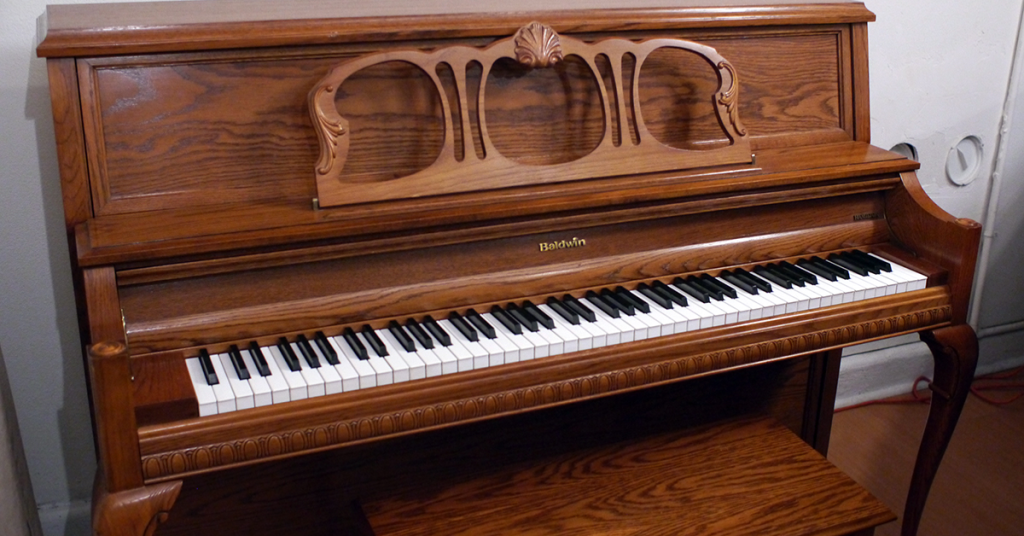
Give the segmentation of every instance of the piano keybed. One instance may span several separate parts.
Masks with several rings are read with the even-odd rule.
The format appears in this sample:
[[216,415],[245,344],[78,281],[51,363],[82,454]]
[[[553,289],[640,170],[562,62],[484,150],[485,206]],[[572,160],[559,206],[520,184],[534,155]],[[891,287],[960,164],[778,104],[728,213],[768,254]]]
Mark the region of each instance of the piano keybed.
[[335,336],[327,336],[320,330],[310,337],[300,334],[291,341],[283,337],[274,344],[261,346],[254,341],[242,347],[233,344],[228,352],[211,354],[204,349],[186,362],[201,417],[501,365],[737,323],[923,289],[928,276],[902,265],[856,249],[827,256],[765,264],[749,269],[726,270],[715,277],[706,274],[642,284],[629,291],[621,286],[588,292],[583,298],[550,296],[544,303],[523,302],[497,306],[488,311],[451,312],[447,318],[408,318],[402,323],[395,320],[382,329],[348,327]]

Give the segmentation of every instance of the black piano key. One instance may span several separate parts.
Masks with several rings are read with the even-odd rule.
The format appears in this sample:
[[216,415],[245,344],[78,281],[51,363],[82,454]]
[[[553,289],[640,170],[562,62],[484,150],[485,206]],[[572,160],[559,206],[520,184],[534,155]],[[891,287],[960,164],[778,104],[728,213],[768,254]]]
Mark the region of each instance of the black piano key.
[[523,310],[534,318],[547,329],[554,329],[554,322],[547,314],[542,311],[534,304],[528,300],[525,300],[522,305],[522,310]]
[[580,320],[579,315],[571,310],[568,306],[564,304],[556,298],[550,296],[547,300],[547,305],[565,320],[574,325],[580,325]]
[[681,278],[679,276],[673,280],[673,285],[694,298],[703,303],[709,303],[711,297],[711,293],[701,287],[696,286]]
[[804,280],[796,275],[792,274],[788,271],[783,269],[777,264],[770,264],[765,266],[765,268],[781,278],[798,287],[803,287],[807,284]]
[[446,347],[453,345],[449,334],[429,315],[426,315],[423,320],[423,324],[432,337],[436,339],[441,345]]
[[774,291],[771,284],[760,277],[744,269],[735,269],[733,272],[736,276],[746,280],[762,291],[770,293]]
[[391,320],[388,327],[389,330],[402,347],[409,352],[415,352],[416,348],[415,343],[410,336],[396,320]]
[[707,274],[703,274],[700,279],[705,285],[707,287],[711,287],[715,288],[727,296],[733,299],[737,299],[738,295],[735,289],[722,284],[715,278]]
[[327,361],[331,365],[337,365],[340,363],[338,355],[334,348],[327,339],[325,335],[322,331],[317,331],[314,335],[314,341],[321,354]]
[[780,261],[778,264],[781,269],[793,276],[798,277],[807,283],[813,285],[817,285],[817,278],[812,274],[786,261]]
[[702,279],[696,276],[689,276],[686,281],[692,286],[702,289],[709,294],[711,298],[717,301],[723,300],[725,295],[720,289],[709,285]]
[[616,295],[622,300],[630,303],[636,309],[644,313],[650,313],[650,307],[648,303],[634,296],[632,292],[621,286],[617,286],[615,290]]
[[656,290],[645,283],[640,283],[637,288],[637,291],[664,309],[673,309],[673,304],[672,300],[658,292]]
[[758,266],[754,268],[754,272],[759,276],[786,289],[792,289],[792,283],[787,279],[780,276],[763,266]]
[[310,368],[319,368],[320,364],[318,356],[317,356],[305,335],[299,333],[296,343]]
[[258,372],[263,378],[271,375],[271,371],[261,348],[256,341],[251,341],[249,345],[248,351],[253,360]]
[[634,316],[636,313],[635,307],[630,303],[624,300],[613,291],[609,289],[602,289],[600,295],[608,304],[629,316]]
[[434,343],[429,335],[414,318],[409,318],[406,322],[406,327],[411,335],[426,349],[434,349]]
[[835,274],[838,278],[845,279],[849,279],[849,271],[842,267],[814,255],[809,261],[818,266]]
[[532,332],[538,332],[538,323],[531,315],[520,309],[515,303],[508,303],[505,308],[505,309],[514,320]]
[[686,307],[688,304],[686,297],[672,288],[660,281],[653,281],[652,288],[657,292],[681,307]]
[[237,346],[233,344],[229,349],[228,353],[233,366],[240,380],[247,380],[251,377],[248,369]]
[[479,339],[479,336],[475,329],[457,312],[452,311],[447,318],[456,328],[460,332],[469,340],[476,343]]
[[759,291],[758,287],[747,280],[729,271],[724,271],[718,276],[720,277],[729,283],[741,289],[749,294],[756,295]]
[[835,273],[830,271],[819,265],[806,259],[800,259],[797,263],[800,267],[830,281],[837,281],[837,276]]
[[828,261],[848,270],[862,276],[866,276],[870,273],[867,269],[836,254],[832,254],[828,256]]
[[466,313],[465,318],[479,331],[484,334],[484,336],[490,339],[495,339],[497,336],[496,332],[493,326],[489,323],[477,312],[471,308]]
[[294,353],[289,342],[282,336],[278,341],[277,346],[290,370],[294,372],[300,371],[301,367],[298,358]]
[[888,272],[892,272],[891,264],[875,256],[859,250],[853,250],[849,253],[857,258],[874,265],[879,268],[880,271]]
[[596,317],[595,313],[578,300],[572,295],[567,294],[562,297],[562,302],[574,312],[589,322],[596,322]]
[[881,270],[877,266],[870,262],[853,255],[852,252],[844,252],[837,254],[842,258],[863,268],[874,274],[880,274]]
[[198,358],[207,383],[209,385],[219,385],[219,379],[213,366],[209,353],[204,349],[200,349]]
[[387,348],[371,326],[367,324],[362,326],[361,331],[365,339],[379,357],[385,357],[389,355]]
[[349,346],[360,360],[366,360],[370,358],[366,348],[358,338],[352,327],[346,327],[343,331],[342,335],[344,339]]
[[588,291],[586,295],[586,300],[612,318],[620,318],[620,311],[615,307],[607,303],[603,298],[593,291]]
[[501,322],[508,330],[517,335],[522,334],[522,325],[517,322],[503,309],[500,306],[496,305],[491,308],[491,314]]

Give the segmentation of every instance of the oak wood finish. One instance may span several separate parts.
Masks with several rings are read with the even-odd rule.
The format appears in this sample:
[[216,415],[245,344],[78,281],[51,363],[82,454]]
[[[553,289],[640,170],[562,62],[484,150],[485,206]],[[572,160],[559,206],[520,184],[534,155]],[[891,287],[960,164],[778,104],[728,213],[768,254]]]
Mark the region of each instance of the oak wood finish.
[[[964,324],[980,228],[944,213],[925,196],[913,173],[918,164],[868,144],[867,22],[874,18],[860,3],[811,1],[795,4],[725,0],[706,6],[683,0],[643,1],[626,10],[605,0],[573,10],[552,10],[538,0],[526,0],[516,13],[500,2],[298,3],[228,2],[50,7],[48,33],[37,51],[48,59],[65,209],[81,302],[101,474],[96,486],[96,531],[132,534],[173,534],[273,533],[301,515],[261,516],[255,504],[300,504],[315,489],[328,507],[402,491],[402,478],[361,470],[362,464],[423,445],[416,473],[428,482],[445,463],[431,463],[460,432],[501,446],[517,430],[574,430],[595,449],[622,440],[614,426],[600,433],[566,425],[625,402],[649,409],[672,400],[680,404],[644,423],[681,434],[696,413],[717,421],[769,412],[821,453],[826,451],[840,348],[901,333],[924,332],[946,374],[934,384],[954,401],[935,405],[910,494],[919,512],[959,411],[956,397],[973,367],[970,330]],[[600,289],[852,250],[872,251],[926,273],[928,288],[910,293],[469,372],[199,419],[183,359],[236,344],[364,325],[382,327],[390,320]],[[319,117],[344,117],[352,134],[340,189],[325,196],[316,177]],[[560,36],[564,54],[554,67],[517,68],[514,33],[535,20],[541,44]],[[312,534],[351,529],[356,516],[338,513],[338,523],[305,521]],[[505,163],[469,177],[459,166],[497,157]],[[576,238],[587,246],[544,252],[537,245]],[[258,492],[248,490],[253,470],[273,481]],[[712,409],[678,398],[691,387]],[[627,412],[612,420],[622,431],[637,418]],[[644,151],[643,161],[625,162],[621,150]],[[742,403],[729,402],[730,387],[743,392]],[[317,477],[322,461],[342,464]],[[293,471],[303,478],[275,489]],[[495,466],[485,450],[479,467]],[[726,98],[739,80],[739,100]]]
[[[555,535],[631,534],[810,535],[848,535],[894,519],[891,512],[778,423],[762,420],[729,422],[680,434],[661,435],[581,450],[527,464],[513,465],[479,478],[459,482],[440,488],[430,483],[398,495],[362,504],[376,536],[407,536],[436,534]],[[828,512],[823,515],[805,515],[807,511]]]

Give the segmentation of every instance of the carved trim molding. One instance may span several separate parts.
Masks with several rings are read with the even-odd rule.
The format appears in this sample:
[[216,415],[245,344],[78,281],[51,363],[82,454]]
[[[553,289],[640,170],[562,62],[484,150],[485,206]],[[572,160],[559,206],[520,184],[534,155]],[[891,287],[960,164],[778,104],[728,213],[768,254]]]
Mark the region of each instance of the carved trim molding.
[[946,305],[915,312],[731,348],[571,379],[394,412],[329,423],[314,427],[290,430],[226,442],[144,456],[141,462],[146,480],[160,479],[258,459],[279,457],[302,451],[342,445],[350,442],[382,437],[396,433],[465,421],[642,386],[739,366],[851,344],[856,342],[919,329],[949,321],[951,317],[951,306]]
[[[598,178],[724,165],[751,164],[750,142],[739,119],[738,101],[739,85],[736,69],[712,47],[680,39],[658,38],[639,42],[615,38],[590,43],[558,34],[548,26],[535,22],[521,28],[515,35],[485,47],[449,46],[430,51],[402,50],[375,53],[349,60],[334,67],[308,94],[309,112],[320,143],[320,156],[315,167],[319,206],[325,207]],[[495,63],[507,57],[531,68],[552,67],[573,56],[587,65],[601,99],[604,124],[603,139],[593,151],[573,161],[547,165],[526,165],[504,157],[494,147],[487,126],[485,97],[488,77]],[[352,133],[348,121],[339,114],[336,100],[343,82],[359,71],[388,62],[404,62],[419,68],[433,83],[443,113],[444,140],[439,154],[430,166],[409,175],[371,182],[347,182],[344,173]],[[640,74],[645,60],[658,49],[677,49],[692,52],[704,60],[718,76],[719,88],[709,97],[729,146],[703,150],[685,150],[664,145],[650,134],[641,112],[639,99],[629,97],[639,95]],[[474,95],[467,74],[470,65],[480,65],[480,80]],[[446,88],[437,72],[439,67],[453,74],[455,88]],[[607,83],[598,66],[601,56],[609,63],[611,80]],[[631,78],[623,71],[626,57],[634,57],[635,65]],[[471,121],[479,125],[479,139],[471,133]],[[635,129],[638,141],[631,142],[629,132]],[[461,151],[455,151],[456,139],[462,139]],[[627,140],[616,145],[615,139]]]

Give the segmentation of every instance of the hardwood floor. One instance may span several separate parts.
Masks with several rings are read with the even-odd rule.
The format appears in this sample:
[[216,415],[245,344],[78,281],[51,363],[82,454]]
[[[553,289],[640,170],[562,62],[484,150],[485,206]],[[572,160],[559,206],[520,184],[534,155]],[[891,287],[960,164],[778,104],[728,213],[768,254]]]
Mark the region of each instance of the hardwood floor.
[[[1024,399],[999,407],[986,404],[971,394],[941,466],[927,502],[919,534],[924,536],[1024,536]],[[829,453],[830,461],[865,487],[901,517],[919,439],[925,424],[928,408],[924,404],[867,406],[837,413],[834,420]],[[879,527],[876,536],[894,536],[899,534],[899,520]]]

